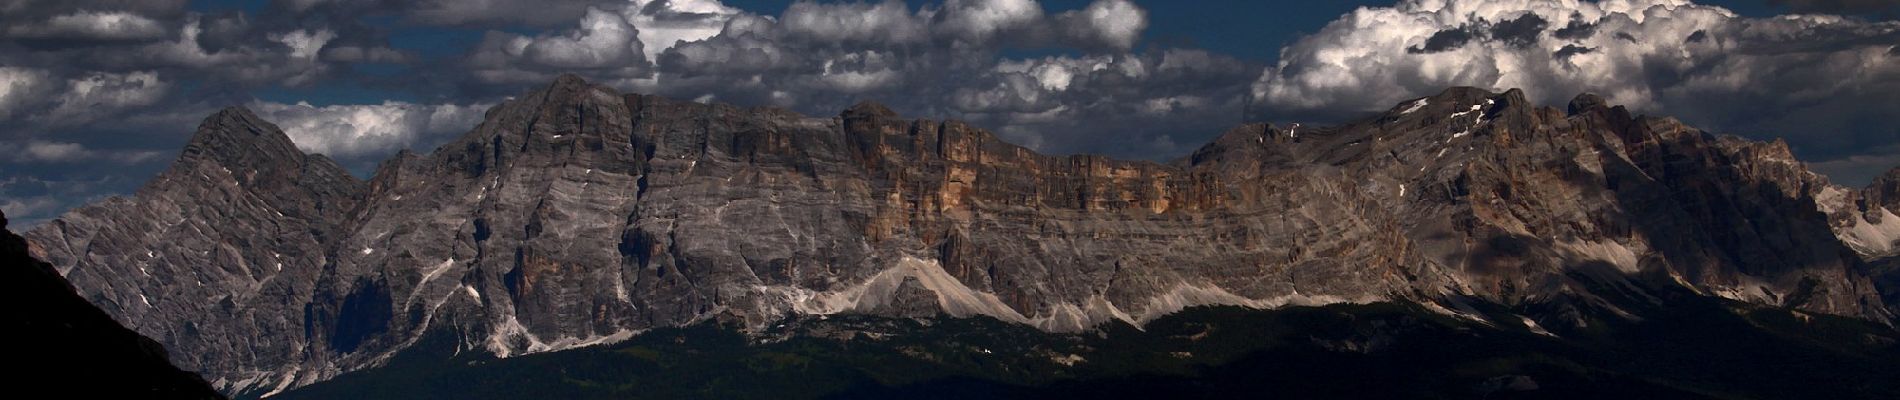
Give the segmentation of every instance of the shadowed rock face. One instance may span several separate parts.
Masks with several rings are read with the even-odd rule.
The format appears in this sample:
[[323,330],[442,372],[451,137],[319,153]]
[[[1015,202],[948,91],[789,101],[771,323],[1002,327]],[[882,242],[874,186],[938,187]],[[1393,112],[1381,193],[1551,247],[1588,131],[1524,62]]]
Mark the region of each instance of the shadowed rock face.
[[10,390],[21,393],[56,393],[77,398],[126,398],[215,399],[223,397],[199,376],[176,368],[168,361],[165,349],[158,343],[118,324],[111,317],[79,296],[51,265],[31,257],[25,239],[5,229],[7,219],[0,213],[0,300],[6,310],[0,326],[13,344],[5,359]]
[[1790,157],[1786,145],[1713,136],[1665,118],[1637,117],[1586,94],[1563,110],[1535,107],[1520,93],[1460,88],[1402,104],[1378,116],[1336,127],[1248,125],[1235,128],[1186,158],[1167,163],[1039,154],[959,122],[904,119],[871,102],[829,118],[628,95],[570,77],[490,110],[480,127],[427,155],[401,153],[361,183],[324,158],[300,154],[276,128],[237,108],[209,118],[178,163],[135,195],[81,208],[28,236],[94,302],[128,325],[169,345],[185,367],[204,372],[229,392],[277,390],[377,364],[433,329],[455,332],[467,349],[514,355],[618,340],[654,327],[677,326],[718,316],[761,327],[791,314],[984,315],[1055,331],[1076,331],[1117,319],[1138,324],[1195,304],[1261,306],[1407,300],[1461,316],[1476,302],[1509,306],[1550,327],[1581,327],[1580,312],[1627,313],[1594,291],[1610,288],[1637,298],[1648,288],[1681,286],[1708,296],[1886,321],[1891,317],[1862,260],[1865,216],[1858,191],[1831,186]]

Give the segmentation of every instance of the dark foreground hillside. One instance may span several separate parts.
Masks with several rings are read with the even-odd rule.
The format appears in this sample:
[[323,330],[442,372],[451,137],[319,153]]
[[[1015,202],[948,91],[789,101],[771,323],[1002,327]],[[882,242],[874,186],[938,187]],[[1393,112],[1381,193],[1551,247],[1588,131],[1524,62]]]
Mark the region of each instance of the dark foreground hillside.
[[7,348],[4,360],[7,392],[30,393],[59,398],[188,398],[207,399],[223,397],[199,376],[176,368],[169,363],[165,350],[160,344],[121,326],[103,312],[80,297],[52,266],[31,257],[24,239],[5,229],[6,217],[0,213],[0,311],[0,332],[5,332]]
[[655,330],[620,344],[500,359],[479,351],[458,351],[450,334],[434,334],[384,367],[349,374],[279,396],[285,399],[367,398],[450,399],[591,398],[1677,398],[1900,398],[1900,364],[1893,330],[1856,320],[1798,314],[1778,309],[1752,309],[1710,300],[1670,309],[1648,309],[1641,323],[1608,319],[1594,329],[1545,336],[1524,326],[1488,326],[1395,304],[1341,305],[1263,311],[1229,307],[1199,308],[1159,319],[1140,330],[1119,324],[1080,334],[1053,334],[989,319],[894,319],[855,316],[795,320],[750,338],[722,322]]

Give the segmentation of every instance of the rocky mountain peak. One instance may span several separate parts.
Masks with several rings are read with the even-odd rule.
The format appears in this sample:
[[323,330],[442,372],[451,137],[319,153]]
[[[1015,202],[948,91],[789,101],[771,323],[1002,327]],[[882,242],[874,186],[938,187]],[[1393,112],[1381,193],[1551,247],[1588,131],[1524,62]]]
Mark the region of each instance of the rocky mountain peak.
[[1879,176],[1869,183],[1867,187],[1862,190],[1862,196],[1868,205],[1882,207],[1893,210],[1900,210],[1900,168],[1894,168]]
[[1474,87],[1461,87],[1448,88],[1435,95],[1428,97],[1433,103],[1446,106],[1453,105],[1465,105],[1478,104],[1497,96],[1499,94],[1486,89]]
[[622,101],[619,97],[619,93],[610,87],[590,82],[571,74],[563,74],[537,95],[542,99],[541,109],[552,109],[604,102],[611,103],[617,103]]
[[[633,157],[629,127],[632,122],[632,109],[642,102],[642,95],[625,96],[610,87],[589,82],[571,74],[564,74],[548,85],[495,106],[486,113],[484,121],[467,134],[438,148],[431,162],[470,175],[484,175],[507,171],[514,167],[543,168],[557,165],[588,164],[589,154],[603,153],[624,160]],[[378,169],[380,177],[390,165]],[[628,166],[599,166],[623,169]]]
[[1571,115],[1581,114],[1588,111],[1597,109],[1607,107],[1606,100],[1597,94],[1591,93],[1582,93],[1571,100],[1568,104],[1567,112]]
[[275,125],[263,120],[246,107],[232,106],[223,109],[204,119],[188,143],[179,160],[180,163],[202,160],[209,160],[228,167],[265,168],[276,166],[294,167],[302,163],[306,155],[298,149],[288,136]]
[[898,114],[883,104],[873,101],[866,100],[858,103],[848,108],[841,113],[841,116],[847,119],[864,118],[896,118]]

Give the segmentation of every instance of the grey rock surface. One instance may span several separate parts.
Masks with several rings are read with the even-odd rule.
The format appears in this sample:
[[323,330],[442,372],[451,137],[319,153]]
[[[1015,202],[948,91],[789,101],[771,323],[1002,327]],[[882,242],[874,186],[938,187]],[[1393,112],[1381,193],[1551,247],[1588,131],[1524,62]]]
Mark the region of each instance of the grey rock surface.
[[180,364],[212,378],[227,392],[269,392],[376,365],[432,330],[454,332],[467,350],[509,356],[620,340],[650,328],[728,317],[761,328],[792,314],[983,315],[1055,331],[1077,331],[1115,320],[1138,324],[1189,306],[1219,304],[1257,307],[1404,300],[1470,319],[1469,301],[1548,311],[1528,316],[1547,326],[1588,324],[1571,310],[1618,310],[1595,289],[1673,287],[1753,303],[1885,321],[1893,317],[1870,275],[1868,244],[1900,237],[1900,222],[1871,222],[1861,191],[1833,186],[1792,158],[1786,145],[1711,135],[1666,118],[1638,117],[1586,94],[1562,110],[1531,105],[1522,93],[1457,88],[1333,128],[1244,124],[1184,158],[1167,163],[1039,154],[959,122],[906,119],[870,102],[829,117],[628,95],[565,75],[549,87],[496,106],[478,128],[428,154],[402,153],[362,183],[320,156],[303,155],[273,126],[238,108],[208,118],[177,164],[136,194],[79,209],[26,235],[88,298],[127,325],[166,344]]

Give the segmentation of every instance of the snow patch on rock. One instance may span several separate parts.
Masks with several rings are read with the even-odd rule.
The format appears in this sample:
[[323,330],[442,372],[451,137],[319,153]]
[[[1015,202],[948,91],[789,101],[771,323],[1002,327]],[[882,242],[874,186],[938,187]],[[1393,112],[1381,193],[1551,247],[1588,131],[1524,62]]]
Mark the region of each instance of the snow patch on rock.
[[1429,104],[1429,98],[1422,98],[1416,101],[1415,101],[1406,109],[1400,112],[1401,115],[1408,114],[1421,110]]

